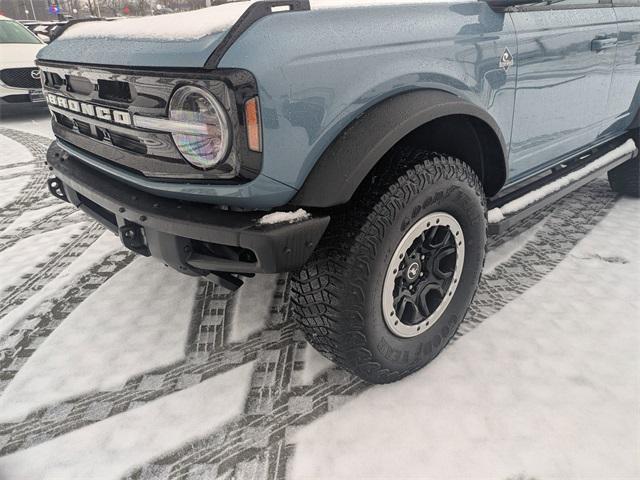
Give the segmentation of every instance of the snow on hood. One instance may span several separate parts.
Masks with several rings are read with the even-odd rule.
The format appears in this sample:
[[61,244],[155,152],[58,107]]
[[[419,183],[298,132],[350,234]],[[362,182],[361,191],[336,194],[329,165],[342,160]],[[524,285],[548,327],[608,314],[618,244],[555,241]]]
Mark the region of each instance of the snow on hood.
[[227,30],[234,24],[253,2],[249,1],[244,1],[215,6],[193,11],[155,16],[119,19],[111,21],[93,22],[85,22],[74,25],[64,32],[62,37],[66,39],[83,38],[109,38],[143,40],[163,40],[167,41],[196,40],[215,33],[219,33]]
[[[64,39],[81,38],[110,38],[140,40],[160,40],[167,41],[196,40],[212,34],[218,33],[228,30],[252,4],[259,0],[234,2],[215,6],[193,11],[155,16],[128,18],[102,22],[86,22],[77,24],[69,28],[63,35]],[[310,4],[311,10],[328,9],[351,8],[400,4],[418,4],[421,0],[311,0]]]
[[[45,61],[125,67],[141,67],[160,68],[168,66],[175,68],[201,68],[220,44],[231,28],[251,5],[259,0],[223,4],[190,12],[104,21],[83,22],[71,26],[57,39],[40,51],[37,58]],[[425,3],[420,0],[311,0],[311,10],[334,9]],[[426,0],[432,2],[438,2],[442,0]]]

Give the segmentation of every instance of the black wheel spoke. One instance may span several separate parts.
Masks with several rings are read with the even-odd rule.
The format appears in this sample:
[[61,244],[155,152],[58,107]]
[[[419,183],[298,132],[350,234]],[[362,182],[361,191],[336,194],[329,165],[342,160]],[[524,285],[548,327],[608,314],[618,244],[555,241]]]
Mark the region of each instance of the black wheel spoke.
[[[447,228],[446,231],[445,236],[439,246],[439,247],[443,247],[447,245],[448,245],[451,240],[452,236],[452,234],[451,230]],[[454,250],[455,252],[455,247]]]
[[428,287],[425,287],[421,292],[419,298],[421,310],[424,314],[426,318],[427,317],[433,313],[430,309],[425,297],[427,293]]
[[401,319],[405,311],[407,303],[407,298],[404,296],[398,299],[395,304],[395,313],[397,317]]
[[415,323],[415,318],[418,312],[418,309],[414,299],[406,294],[400,300],[397,305],[396,312],[397,316],[399,320],[406,324],[411,324]]
[[445,294],[443,287],[442,282],[434,282],[425,286],[419,297],[420,307],[422,311],[426,313],[425,317],[427,317],[434,312],[441,302]]
[[453,258],[453,262],[448,264],[443,265],[444,261],[449,259],[452,255],[455,255],[456,251],[455,247],[442,247],[435,255],[433,261],[433,273],[438,277],[443,279],[447,279],[453,276],[454,271],[455,267],[455,257]]
[[433,242],[436,236],[439,227],[434,227],[430,229],[429,232],[427,243],[429,246],[433,246]]

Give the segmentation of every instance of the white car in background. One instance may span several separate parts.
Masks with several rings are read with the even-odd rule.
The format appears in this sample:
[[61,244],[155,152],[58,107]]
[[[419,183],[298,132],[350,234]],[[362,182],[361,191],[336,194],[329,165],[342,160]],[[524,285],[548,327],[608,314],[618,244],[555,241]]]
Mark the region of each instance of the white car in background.
[[24,110],[45,108],[46,104],[42,93],[39,70],[35,65],[35,59],[37,52],[46,44],[20,23],[6,17],[0,16],[0,117],[6,113]]

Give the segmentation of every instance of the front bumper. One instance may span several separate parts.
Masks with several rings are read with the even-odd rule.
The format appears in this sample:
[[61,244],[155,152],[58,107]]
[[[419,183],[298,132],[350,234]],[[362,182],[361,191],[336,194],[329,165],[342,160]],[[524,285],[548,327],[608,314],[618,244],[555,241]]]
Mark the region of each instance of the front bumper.
[[54,195],[75,205],[119,235],[126,247],[138,253],[158,258],[183,273],[198,275],[220,272],[243,273],[274,273],[296,270],[307,261],[329,224],[329,216],[312,217],[294,224],[260,225],[258,221],[265,212],[233,212],[206,204],[183,201],[154,195],[134,188],[97,171],[70,155],[54,141],[47,152],[47,161],[56,178],[49,181],[50,189]]

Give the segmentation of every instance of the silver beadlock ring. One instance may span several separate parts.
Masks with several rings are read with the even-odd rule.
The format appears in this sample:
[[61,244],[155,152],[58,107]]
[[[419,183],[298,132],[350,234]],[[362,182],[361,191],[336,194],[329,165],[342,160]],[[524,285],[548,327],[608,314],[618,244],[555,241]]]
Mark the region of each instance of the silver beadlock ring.
[[[386,273],[383,286],[382,301],[383,314],[385,322],[394,335],[404,338],[409,338],[417,336],[430,329],[440,319],[452,300],[459,284],[465,257],[465,242],[462,228],[456,219],[449,214],[442,212],[435,212],[427,215],[414,224],[402,238],[392,257]],[[400,272],[405,271],[405,282],[416,281],[418,276],[423,278],[424,272],[419,270],[425,266],[419,260],[407,265],[407,252],[421,236],[425,242],[427,234],[433,235],[431,231],[446,228],[451,232],[455,249],[456,257],[452,277],[442,299],[436,309],[419,322],[410,324],[404,323],[395,310],[395,293],[398,289],[398,283]],[[420,286],[419,281],[415,285]]]

